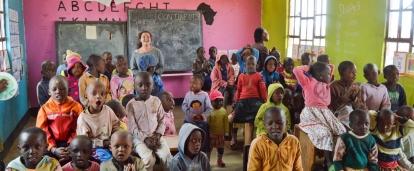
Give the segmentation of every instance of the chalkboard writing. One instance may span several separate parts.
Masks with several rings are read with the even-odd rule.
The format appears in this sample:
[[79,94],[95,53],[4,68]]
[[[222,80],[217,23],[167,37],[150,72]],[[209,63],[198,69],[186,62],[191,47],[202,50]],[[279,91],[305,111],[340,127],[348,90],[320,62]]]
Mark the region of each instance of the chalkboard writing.
[[138,33],[145,30],[152,33],[152,44],[161,50],[165,59],[165,63],[164,67],[165,71],[187,71],[191,70],[192,63],[196,55],[196,49],[202,45],[202,32],[201,15],[199,11],[181,10],[137,10],[128,10],[128,55],[131,60],[133,54],[137,48],[137,37]]
[[67,49],[77,52],[81,55],[84,62],[90,54],[97,54],[99,55],[106,51],[111,52],[113,56],[120,55],[127,55],[127,39],[126,22],[101,22],[103,23],[95,22],[56,22],[57,54],[58,60],[60,64],[63,59],[62,57]]

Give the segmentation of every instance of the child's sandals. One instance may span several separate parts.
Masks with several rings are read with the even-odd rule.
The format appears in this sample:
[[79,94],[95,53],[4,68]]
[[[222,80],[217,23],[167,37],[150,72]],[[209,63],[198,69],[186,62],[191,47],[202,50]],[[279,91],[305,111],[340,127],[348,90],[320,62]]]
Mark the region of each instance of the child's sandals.
[[217,166],[221,168],[224,168],[225,167],[225,163],[221,160],[217,160]]

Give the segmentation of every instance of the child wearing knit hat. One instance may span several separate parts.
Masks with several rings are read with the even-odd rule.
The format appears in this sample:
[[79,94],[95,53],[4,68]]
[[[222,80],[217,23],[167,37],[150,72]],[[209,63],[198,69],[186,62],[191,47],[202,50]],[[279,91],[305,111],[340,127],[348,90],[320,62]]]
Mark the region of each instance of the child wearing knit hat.
[[67,78],[68,82],[68,86],[69,92],[68,90],[68,95],[78,102],[80,102],[79,93],[79,84],[78,86],[79,79],[83,74],[87,67],[86,66],[81,60],[81,56],[77,53],[70,50],[66,50],[67,57],[66,55],[67,69],[65,75]]

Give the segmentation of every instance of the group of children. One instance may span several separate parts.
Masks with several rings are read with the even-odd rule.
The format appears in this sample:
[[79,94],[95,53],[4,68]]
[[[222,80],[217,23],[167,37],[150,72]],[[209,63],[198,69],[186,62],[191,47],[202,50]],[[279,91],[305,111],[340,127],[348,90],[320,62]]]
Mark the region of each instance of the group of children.
[[[204,48],[197,49],[197,56],[193,65],[193,76],[190,82],[190,91],[186,93],[181,107],[185,115],[184,123],[179,132],[178,154],[172,157],[164,135],[176,135],[173,111],[175,105],[172,94],[164,90],[160,75],[155,70],[156,62],[149,56],[140,58],[138,69],[145,72],[134,72],[128,68],[128,60],[122,56],[117,56],[112,60],[112,54],[90,55],[85,65],[78,54],[68,50],[66,54],[66,69],[54,76],[56,67],[52,61],[42,62],[42,78],[37,87],[38,100],[41,107],[37,117],[36,128],[25,129],[18,140],[21,156],[7,165],[9,170],[50,168],[68,170],[84,169],[99,170],[153,170],[156,163],[167,167],[171,170],[210,170],[209,158],[213,148],[217,149],[217,166],[226,167],[223,158],[226,135],[231,135],[231,147],[237,143],[237,128],[243,123],[245,130],[245,145],[251,144],[248,165],[248,170],[286,170],[302,170],[300,144],[298,139],[288,133],[293,133],[293,125],[297,124],[307,135],[316,148],[323,151],[327,167],[331,166],[336,170],[357,169],[377,169],[414,168],[414,138],[409,134],[414,125],[414,116],[412,108],[406,106],[405,91],[398,83],[398,70],[393,64],[384,68],[385,83],[380,84],[378,80],[379,70],[375,64],[367,64],[363,70],[367,83],[361,84],[355,83],[356,66],[350,61],[341,62],[338,67],[340,79],[334,81],[333,74],[334,68],[327,55],[318,56],[316,62],[312,63],[312,54],[304,53],[301,57],[301,66],[295,67],[294,59],[288,58],[281,62],[279,54],[270,52],[262,62],[263,68],[258,68],[259,50],[248,45],[231,56],[223,55],[217,56],[217,48],[213,47],[209,49],[210,59],[204,57]],[[370,120],[375,121],[375,126],[370,130]]]

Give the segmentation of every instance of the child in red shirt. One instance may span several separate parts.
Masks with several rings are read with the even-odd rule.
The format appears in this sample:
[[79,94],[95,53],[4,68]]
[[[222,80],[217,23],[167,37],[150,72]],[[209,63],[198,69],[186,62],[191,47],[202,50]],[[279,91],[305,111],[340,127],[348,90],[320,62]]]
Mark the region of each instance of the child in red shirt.
[[258,110],[262,103],[266,102],[267,93],[266,86],[264,82],[260,73],[256,72],[256,60],[254,56],[249,56],[246,61],[246,72],[239,75],[237,86],[237,90],[235,100],[236,102],[234,112],[234,116],[231,120],[235,123],[245,123],[245,145],[249,144],[252,140],[253,136],[252,135],[254,126],[253,124]]

